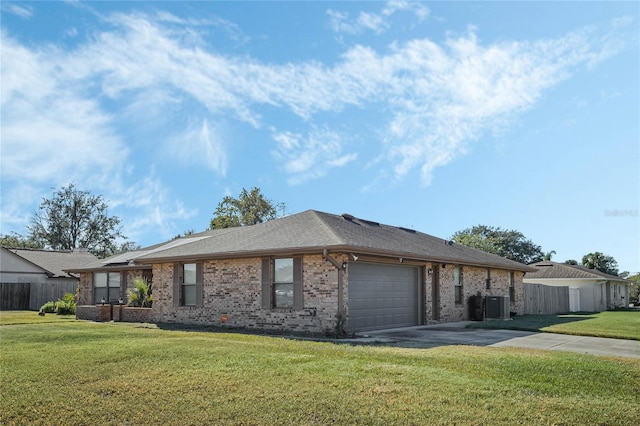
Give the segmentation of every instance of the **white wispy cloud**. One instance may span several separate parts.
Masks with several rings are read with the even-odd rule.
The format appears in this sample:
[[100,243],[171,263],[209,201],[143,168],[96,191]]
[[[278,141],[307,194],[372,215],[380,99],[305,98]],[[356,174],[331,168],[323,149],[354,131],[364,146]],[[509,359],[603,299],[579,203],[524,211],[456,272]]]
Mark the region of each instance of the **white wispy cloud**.
[[19,5],[12,3],[3,2],[0,7],[1,7],[2,11],[7,12],[22,18],[27,19],[31,18],[33,15],[33,10],[31,6]]
[[382,11],[382,15],[386,16],[390,16],[400,11],[404,11],[413,13],[419,21],[424,21],[430,14],[430,10],[422,2],[412,1],[388,1]]
[[113,194],[114,198],[111,205],[116,206],[121,205],[125,206],[125,215],[123,218],[124,234],[133,241],[153,229],[159,240],[170,238],[182,231],[174,222],[192,218],[198,213],[196,209],[186,207],[183,202],[168,193],[153,171],[148,176],[139,180],[130,186],[120,188]]
[[111,126],[109,114],[104,112],[97,101],[84,94],[70,82],[61,76],[55,62],[49,58],[64,54],[56,49],[45,49],[41,51],[31,51],[3,34],[1,55],[2,63],[1,74],[3,85],[1,100],[2,104],[2,119],[3,177],[18,179],[28,171],[28,175],[33,181],[60,183],[64,176],[69,174],[68,169],[78,174],[97,165],[108,172],[127,156],[127,149]]
[[[482,43],[472,27],[465,34],[451,35],[441,44],[425,38],[392,44],[382,52],[365,45],[353,45],[330,65],[315,61],[272,64],[249,57],[217,53],[199,33],[207,24],[165,14],[117,13],[103,20],[109,25],[73,50],[23,45],[2,32],[2,178],[15,182],[28,180],[34,186],[46,183],[66,184],[70,180],[92,179],[105,187],[121,185],[125,175],[133,173],[126,162],[142,141],[124,141],[117,128],[123,120],[146,122],[162,136],[164,116],[184,115],[182,129],[160,137],[157,143],[184,165],[202,165],[223,177],[234,163],[226,154],[225,133],[219,124],[231,120],[271,133],[274,144],[273,154],[293,185],[324,177],[332,169],[356,162],[359,153],[345,142],[354,134],[370,141],[365,149],[377,158],[381,175],[400,181],[415,170],[420,172],[423,184],[430,184],[434,170],[462,156],[481,135],[504,127],[512,117],[533,107],[546,91],[570,76],[578,67],[592,66],[621,50],[624,38],[592,28],[576,31],[554,39],[525,42]],[[420,20],[428,17],[428,9],[418,9],[414,2],[385,3],[380,12],[350,23],[344,13],[331,12],[342,31],[384,28],[386,18],[399,11],[411,10]],[[194,214],[184,205],[141,203],[134,205],[141,217],[132,227],[159,226],[170,229],[172,221]],[[334,128],[342,112],[363,111],[374,118],[356,129],[345,122]],[[293,120],[295,127],[272,129],[263,114],[266,107]],[[158,201],[172,198],[157,177],[133,186],[152,191]],[[3,203],[3,212],[15,217],[20,207]]]
[[429,16],[430,12],[428,8],[423,4],[419,2],[409,1],[392,1],[385,3],[378,13],[361,11],[353,20],[348,13],[330,9],[326,12],[330,19],[330,27],[335,33],[344,34],[360,34],[366,31],[371,31],[377,34],[381,34],[391,27],[389,20],[393,15],[399,12],[409,12],[413,14],[419,22],[423,21]]
[[[2,152],[1,161],[3,194],[1,214],[3,227],[23,229],[27,218],[32,213],[34,201],[51,195],[52,191],[71,182],[82,183],[82,188],[92,188],[107,198],[114,199],[113,207],[117,207],[119,195],[127,185],[123,181],[132,147],[117,132],[117,125],[112,114],[107,113],[97,97],[93,95],[89,78],[72,78],[69,65],[75,62],[74,54],[49,46],[38,49],[29,49],[8,36],[2,31],[1,76],[3,87],[1,92],[2,130]],[[158,220],[190,217],[193,213],[181,206],[176,207],[168,204],[134,204],[131,211],[140,218],[157,218],[153,223],[146,219],[134,221],[133,228],[146,225],[155,226]],[[159,200],[170,198],[165,187],[156,181],[154,199]],[[87,76],[96,77],[90,71]]]
[[212,126],[207,120],[203,120],[201,124],[191,126],[182,133],[171,138],[166,141],[164,150],[170,159],[175,159],[184,164],[201,166],[211,170],[222,176],[226,175],[227,167],[227,156],[224,141],[223,131],[218,127]]
[[273,139],[278,143],[272,155],[284,164],[285,171],[290,175],[288,182],[293,185],[301,184],[309,180],[321,178],[335,168],[344,166],[357,158],[357,153],[344,153],[344,140],[338,133],[324,129],[314,129],[307,135],[289,132],[273,132]]

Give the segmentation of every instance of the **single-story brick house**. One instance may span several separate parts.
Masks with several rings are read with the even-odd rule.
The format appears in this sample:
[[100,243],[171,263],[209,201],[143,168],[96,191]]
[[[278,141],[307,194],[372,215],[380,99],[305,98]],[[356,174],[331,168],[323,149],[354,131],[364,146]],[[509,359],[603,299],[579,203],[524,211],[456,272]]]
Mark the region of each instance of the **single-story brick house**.
[[579,265],[573,265],[548,261],[543,261],[528,265],[537,269],[527,274],[524,283],[539,284],[551,286],[564,286],[569,287],[569,307],[572,312],[580,311],[591,312],[597,312],[629,306],[629,287],[631,281]]
[[103,297],[109,300],[124,296],[136,276],[152,279],[153,305],[145,320],[156,322],[226,326],[316,333],[334,329],[338,313],[346,314],[350,332],[464,320],[469,318],[468,299],[475,294],[510,297],[509,311],[523,314],[523,277],[532,267],[413,230],[360,219],[347,214],[337,215],[309,210],[301,213],[251,226],[206,231],[133,252],[112,257],[73,271],[81,274],[79,317],[96,318],[95,311]]

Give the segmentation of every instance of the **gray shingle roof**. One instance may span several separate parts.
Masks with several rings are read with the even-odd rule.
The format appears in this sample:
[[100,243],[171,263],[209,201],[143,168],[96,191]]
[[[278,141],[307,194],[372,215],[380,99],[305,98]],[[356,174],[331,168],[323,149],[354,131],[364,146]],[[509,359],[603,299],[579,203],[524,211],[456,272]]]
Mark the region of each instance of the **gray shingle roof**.
[[537,271],[528,273],[526,277],[528,279],[591,279],[619,281],[626,282],[630,282],[630,281],[614,275],[607,274],[595,269],[590,269],[580,265],[573,265],[562,263],[558,263],[550,261],[542,261],[529,265],[537,269],[535,270]]
[[195,241],[169,247],[157,247],[155,251],[135,258],[137,263],[153,263],[163,261],[177,261],[187,259],[255,256],[273,253],[318,252],[324,249],[332,251],[349,251],[362,254],[404,257],[408,259],[428,260],[533,272],[533,269],[523,264],[458,244],[450,244],[445,240],[424,233],[355,218],[348,215],[337,215],[311,210],[251,226],[213,230],[198,234],[201,238]]
[[10,248],[8,250],[49,272],[54,277],[68,277],[69,275],[65,271],[70,269],[79,268],[85,265],[96,261],[97,259],[94,255],[85,251],[57,251],[29,249],[16,249]]

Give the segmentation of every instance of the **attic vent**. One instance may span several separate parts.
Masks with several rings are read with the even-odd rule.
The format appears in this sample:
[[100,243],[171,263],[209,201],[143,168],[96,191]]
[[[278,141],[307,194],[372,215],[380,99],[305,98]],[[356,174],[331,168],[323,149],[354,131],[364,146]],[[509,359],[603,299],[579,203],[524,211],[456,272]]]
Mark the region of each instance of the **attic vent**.
[[444,243],[451,246],[454,244],[454,241],[450,240],[444,240]]
[[368,225],[373,226],[380,226],[380,223],[373,221],[366,220],[362,219],[357,219],[360,221]]
[[399,229],[409,233],[411,233],[415,234],[417,232],[413,229],[411,229],[402,227],[398,227]]
[[342,217],[345,219],[349,221],[353,221],[355,218],[354,216],[346,213],[344,213],[343,212]]

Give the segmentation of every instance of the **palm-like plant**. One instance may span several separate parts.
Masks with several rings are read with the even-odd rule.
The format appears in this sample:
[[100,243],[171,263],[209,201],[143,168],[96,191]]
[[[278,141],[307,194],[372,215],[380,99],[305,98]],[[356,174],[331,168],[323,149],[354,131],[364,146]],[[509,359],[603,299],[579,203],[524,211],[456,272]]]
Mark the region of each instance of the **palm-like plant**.
[[128,305],[134,307],[151,307],[152,303],[152,294],[151,283],[146,283],[148,282],[141,278],[136,278],[134,281],[134,289],[130,290],[128,300]]

